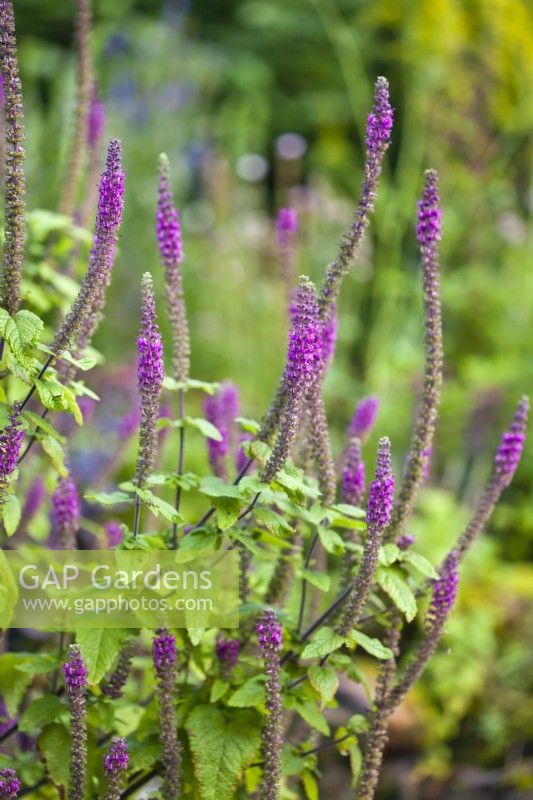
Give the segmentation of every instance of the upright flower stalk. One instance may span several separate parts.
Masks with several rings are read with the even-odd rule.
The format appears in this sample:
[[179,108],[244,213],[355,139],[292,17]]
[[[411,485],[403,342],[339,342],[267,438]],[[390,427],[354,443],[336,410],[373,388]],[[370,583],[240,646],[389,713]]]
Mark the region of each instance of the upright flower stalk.
[[403,534],[407,523],[413,511],[419,491],[425,479],[429,455],[432,447],[440,399],[443,371],[443,354],[442,323],[439,280],[439,262],[438,247],[441,236],[441,213],[439,201],[437,172],[429,169],[425,175],[424,191],[418,206],[418,216],[417,237],[422,258],[426,355],[425,362],[424,388],[402,479],[398,501],[395,507],[390,532],[390,538]]
[[505,487],[510,484],[520,460],[525,442],[529,407],[529,400],[527,396],[523,396],[519,402],[509,428],[503,433],[495,456],[493,470],[477,507],[465,530],[459,538],[455,548],[458,558],[462,560],[487,523]]
[[[149,273],[144,273],[142,280],[142,302],[140,331],[137,343],[138,358],[137,364],[138,389],[141,414],[138,457],[135,480],[138,487],[143,487],[149,474],[154,468],[158,442],[157,429],[159,414],[159,404],[164,374],[162,341],[157,323],[152,277]],[[136,523],[133,532],[137,533],[138,513],[136,513]],[[136,512],[139,507],[137,503]]]
[[124,188],[124,175],[121,165],[121,145],[119,140],[111,140],[108,150],[106,167],[100,179],[98,208],[93,246],[90,253],[88,268],[75,301],[57,332],[50,346],[56,357],[78,340],[78,349],[80,345],[79,336],[85,344],[89,342],[100,319],[105,299],[105,290],[110,280],[118,232],[122,217]]
[[119,653],[116,665],[108,680],[101,686],[103,693],[114,699],[118,699],[122,696],[124,687],[128,679],[130,673],[132,660],[135,648],[135,643],[133,639],[123,647]]
[[5,132],[5,145],[3,170],[5,202],[4,217],[4,237],[1,284],[1,304],[12,316],[18,311],[20,303],[21,279],[24,258],[25,238],[25,217],[26,209],[24,163],[25,155],[24,142],[25,138],[23,105],[17,53],[13,7],[11,0],[0,0],[0,68],[3,81],[4,100],[3,109]]
[[88,672],[78,647],[72,644],[69,649],[68,658],[63,667],[65,686],[70,709],[71,734],[70,777],[68,793],[68,800],[85,800],[86,784],[87,738],[87,727],[86,692]]
[[366,441],[374,426],[379,407],[379,398],[374,395],[369,395],[361,399],[356,408],[348,429],[348,439],[357,438],[362,441]]
[[0,769],[0,800],[16,800],[19,794],[21,786],[21,783],[14,769],[10,768]]
[[60,478],[53,493],[51,502],[54,533],[57,538],[57,543],[60,549],[76,549],[76,536],[80,523],[80,500],[77,487],[70,473],[65,478]]
[[127,768],[129,759],[128,749],[125,739],[120,737],[113,737],[110,745],[104,757],[104,770],[106,778],[106,787],[104,800],[120,800],[124,779],[124,773]]
[[74,127],[65,179],[62,194],[59,205],[59,212],[69,217],[73,215],[78,187],[83,166],[83,158],[87,135],[88,122],[90,103],[93,91],[93,74],[91,52],[91,0],[76,0],[76,32],[77,82],[77,92]]
[[258,800],[278,800],[280,793],[281,771],[281,759],[283,744],[283,709],[281,697],[280,658],[280,653],[282,645],[282,630],[274,611],[266,610],[256,626],[260,653],[263,660],[266,678],[265,689],[265,702],[267,714],[262,733],[262,750],[263,774],[258,791]]
[[356,626],[370,594],[378,561],[378,554],[385,530],[390,523],[393,505],[395,479],[391,469],[391,458],[390,441],[386,436],[379,440],[375,477],[370,487],[366,514],[367,530],[361,565],[352,589],[347,599],[342,619],[338,631],[341,636],[347,636]]
[[361,440],[353,437],[350,441],[346,450],[345,461],[342,473],[342,502],[359,507],[363,501],[365,493],[365,465],[362,456]]
[[283,392],[285,400],[281,417],[279,433],[270,457],[263,471],[261,478],[266,482],[272,481],[283,466],[289,455],[291,447],[296,437],[304,405],[310,391],[320,378],[322,370],[322,326],[319,318],[317,298],[313,284],[306,277],[302,277],[295,291],[293,320],[289,338],[287,358],[284,376]]
[[21,420],[18,411],[15,409],[8,418],[8,423],[0,434],[0,506],[3,502],[6,495],[9,483],[12,478],[16,468],[24,435],[21,425]]
[[153,639],[152,648],[153,663],[158,682],[159,716],[159,726],[162,751],[162,759],[164,770],[163,782],[161,791],[163,800],[178,800],[181,792],[181,748],[177,735],[177,723],[175,706],[176,700],[176,668],[177,654],[175,637],[166,630],[160,630]]

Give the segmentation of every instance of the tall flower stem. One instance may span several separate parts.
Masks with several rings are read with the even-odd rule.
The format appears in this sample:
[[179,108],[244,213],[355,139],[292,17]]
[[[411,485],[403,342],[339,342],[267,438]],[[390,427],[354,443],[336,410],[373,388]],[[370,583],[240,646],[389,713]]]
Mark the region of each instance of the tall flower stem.
[[177,725],[175,705],[176,697],[176,663],[177,655],[175,638],[167,631],[161,629],[153,640],[152,649],[154,667],[158,681],[159,716],[160,736],[164,774],[161,792],[163,800],[178,800],[181,793],[181,748],[177,735]]
[[70,777],[68,793],[68,800],[85,800],[87,760],[87,717],[86,702],[87,670],[78,647],[71,644],[68,659],[63,666],[66,690],[70,708],[71,735]]
[[69,217],[73,215],[79,182],[83,165],[83,155],[87,138],[87,134],[89,110],[93,89],[93,74],[91,52],[91,0],[76,0],[76,26],[77,92],[74,129],[70,146],[69,159],[59,206],[59,212]]
[[[180,389],[178,393],[178,419],[181,423],[179,430],[178,459],[177,468],[177,476],[178,482],[176,487],[175,506],[177,512],[180,512],[182,494],[181,479],[184,467],[185,441],[185,428],[184,424],[185,414],[185,393],[184,389]],[[177,549],[178,545],[178,523],[174,522],[172,528],[172,549]]]
[[265,691],[267,715],[262,732],[262,752],[263,774],[258,791],[258,800],[278,800],[280,792],[281,772],[281,759],[283,743],[283,710],[281,698],[280,665],[279,655],[282,644],[282,631],[274,611],[267,609],[256,626],[260,651],[264,664],[266,676]]
[[[1,284],[1,304],[12,316],[17,312],[20,304],[21,278],[24,258],[25,240],[25,214],[26,210],[24,165],[25,153],[24,145],[25,135],[22,93],[18,62],[13,7],[11,0],[0,0],[0,66],[5,97],[4,102],[5,138],[4,187],[5,201],[4,224],[4,239]],[[3,354],[3,340],[0,348]]]

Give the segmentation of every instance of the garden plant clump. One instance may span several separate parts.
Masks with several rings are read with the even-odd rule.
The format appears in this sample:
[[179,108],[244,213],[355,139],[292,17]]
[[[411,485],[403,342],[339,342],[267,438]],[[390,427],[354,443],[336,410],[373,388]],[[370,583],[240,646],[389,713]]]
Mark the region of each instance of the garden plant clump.
[[[318,288],[308,277],[293,275],[298,218],[292,207],[279,210],[277,236],[288,293],[289,334],[284,370],[259,422],[240,415],[238,381],[213,384],[190,377],[191,348],[182,275],[184,251],[180,218],[173,201],[168,158],[160,156],[158,186],[154,178],[155,230],[146,229],[158,245],[167,298],[156,298],[151,272],[143,274],[140,289],[140,329],[136,344],[138,405],[124,420],[117,438],[122,447],[139,431],[135,473],[108,492],[94,485],[86,521],[68,450],[74,424],[90,426],[91,405],[98,400],[84,376],[99,358],[91,344],[103,314],[114,265],[124,204],[123,142],[111,139],[95,198],[90,184],[103,137],[103,109],[96,93],[89,56],[90,8],[87,0],[78,0],[79,104],[58,223],[38,255],[51,268],[68,277],[85,247],[88,208],[96,218],[84,276],[69,305],[61,295],[38,315],[34,299],[40,279],[33,252],[27,254],[24,164],[24,122],[12,2],[0,0],[0,46],[5,134],[3,174],[5,200],[0,315],[2,429],[0,435],[0,505],[3,549],[23,548],[30,542],[66,550],[94,546],[79,534],[83,526],[108,547],[126,551],[170,550],[198,556],[205,552],[236,550],[239,556],[240,627],[234,631],[186,628],[73,630],[59,635],[3,630],[0,663],[0,798],[33,797],[110,798],[133,796],[144,787],[163,800],[318,797],[318,753],[331,746],[350,761],[354,798],[371,800],[377,789],[390,719],[446,636],[446,625],[456,600],[462,564],[518,467],[526,435],[528,400],[523,396],[496,449],[486,486],[464,531],[451,529],[447,554],[435,565],[417,551],[410,525],[429,469],[438,415],[444,363],[439,278],[441,212],[436,171],[427,169],[415,218],[424,306],[425,372],[409,448],[404,463],[387,436],[380,437],[373,472],[367,465],[366,440],[376,421],[379,399],[371,395],[359,401],[340,454],[333,454],[322,386],[335,354],[338,300],[344,278],[354,266],[374,209],[383,162],[395,129],[387,79],[378,77],[367,119],[364,176],[353,220]],[[334,730],[330,720],[341,678],[363,686],[369,698],[365,709]],[[210,474],[198,475],[187,466],[187,441],[194,436],[205,436]],[[35,535],[28,531],[30,521],[49,498],[52,527]],[[164,344],[157,320],[169,316],[171,355],[165,375]],[[0,613],[8,614],[8,571],[1,557]],[[158,469],[158,452],[164,435],[173,456],[173,469]],[[192,517],[187,514],[187,496],[203,499],[205,511]],[[362,670],[370,658],[378,676],[371,689]],[[58,254],[53,242],[65,234],[70,245]],[[203,395],[204,417],[188,415]],[[118,524],[116,507],[129,512],[129,524]],[[81,186],[86,161],[88,189]]]

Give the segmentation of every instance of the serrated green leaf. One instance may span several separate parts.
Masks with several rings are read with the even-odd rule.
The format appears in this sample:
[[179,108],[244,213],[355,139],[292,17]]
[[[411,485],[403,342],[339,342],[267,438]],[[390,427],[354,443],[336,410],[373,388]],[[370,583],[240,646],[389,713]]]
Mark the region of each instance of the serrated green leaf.
[[389,543],[380,548],[379,553],[379,563],[385,566],[390,566],[396,561],[397,561],[401,551],[398,546],[392,543]]
[[183,518],[181,514],[176,510],[174,506],[150,492],[147,499],[147,503],[152,513],[157,517],[161,516],[169,522],[174,523],[180,522]]
[[233,800],[235,789],[241,779],[243,771],[253,760],[259,748],[259,727],[257,715],[250,711],[233,710],[227,715],[213,705],[195,707],[184,724],[188,734],[200,800]]
[[67,410],[67,404],[64,395],[64,388],[57,381],[45,378],[35,378],[35,384],[40,400],[45,407],[51,410],[57,410],[62,411]]
[[20,502],[15,494],[8,494],[3,500],[1,508],[2,517],[5,531],[8,537],[12,536],[16,532],[21,516],[21,509]]
[[316,588],[323,592],[329,591],[331,580],[329,575],[311,570],[301,570],[301,577]]
[[14,320],[17,327],[22,344],[26,347],[31,347],[39,340],[43,330],[44,324],[40,318],[29,310],[21,310],[16,313]]
[[129,494],[119,491],[108,493],[103,492],[94,494],[89,493],[84,495],[85,499],[105,505],[112,505],[120,503],[132,503],[133,499]]
[[212,685],[210,695],[210,699],[211,703],[216,703],[220,699],[226,694],[230,687],[228,683],[218,678],[216,678]]
[[220,478],[212,476],[201,478],[199,489],[200,492],[210,497],[222,497],[242,499],[240,489],[236,486],[227,484]]
[[57,723],[53,723],[46,726],[42,732],[38,740],[38,747],[40,751],[48,773],[53,782],[57,786],[67,787],[69,782],[70,760],[67,755],[70,751],[71,745],[70,735],[62,724]]
[[297,712],[305,721],[309,725],[324,735],[329,735],[330,730],[328,724],[322,714],[313,702],[303,701],[299,700],[295,705],[295,709]]
[[231,707],[241,708],[252,707],[256,707],[264,703],[265,695],[264,681],[261,678],[255,677],[247,681],[240,687],[227,699],[226,704]]
[[342,538],[334,531],[331,528],[319,525],[317,531],[322,545],[327,552],[336,555],[342,555],[345,551],[345,547]]
[[68,471],[65,465],[64,454],[62,447],[56,439],[51,436],[47,435],[40,438],[40,443],[43,450],[48,456],[58,474],[62,477],[67,477]]
[[39,731],[47,724],[57,721],[61,716],[67,712],[65,705],[54,695],[46,695],[32,701],[22,714],[19,720],[19,731],[23,732],[34,733]]
[[269,532],[277,536],[287,535],[292,533],[292,528],[281,515],[269,508],[262,507],[256,508],[254,512],[257,521],[265,526]]
[[28,686],[32,680],[32,675],[18,670],[17,665],[20,659],[19,654],[15,653],[5,653],[0,656],[0,693],[6,706],[7,712],[10,717],[15,717],[20,703]]
[[309,667],[308,673],[311,686],[320,694],[322,710],[335,697],[339,684],[339,680],[336,671],[328,665],[321,666],[317,664]]
[[25,369],[32,371],[34,367],[33,359],[26,354],[19,330],[15,321],[5,309],[0,309],[0,338],[4,339],[8,345],[14,358]]
[[79,646],[88,670],[88,680],[92,683],[98,683],[112,666],[120,649],[128,635],[127,631],[116,629],[85,629],[76,631],[76,641]]
[[350,642],[354,642],[360,646],[371,655],[380,660],[386,660],[392,658],[393,654],[391,650],[383,645],[378,639],[370,637],[363,633],[357,630],[350,631],[349,637]]
[[243,431],[254,434],[258,433],[261,427],[260,423],[255,420],[239,416],[234,420],[240,426]]
[[416,616],[417,610],[417,605],[415,595],[404,579],[394,569],[378,568],[376,575],[376,580],[385,593],[389,596],[394,603],[405,615],[407,620],[410,621]]
[[22,415],[24,417],[31,421],[34,425],[42,430],[60,443],[64,443],[65,439],[53,426],[47,419],[29,410],[25,410]]
[[184,423],[186,427],[197,429],[199,431],[206,437],[217,442],[221,442],[223,439],[222,435],[216,426],[202,418],[197,418],[185,417]]
[[325,626],[316,631],[311,640],[304,649],[301,655],[302,659],[309,659],[320,658],[337,650],[344,644],[344,639],[340,636],[331,628]]
[[233,526],[238,519],[240,515],[242,508],[241,502],[237,499],[224,497],[218,497],[213,499],[213,504],[216,509],[216,522],[218,527],[222,532]]
[[412,566],[425,577],[435,580],[438,579],[438,573],[435,568],[427,558],[421,554],[409,550],[402,552],[401,557],[402,561],[409,563]]

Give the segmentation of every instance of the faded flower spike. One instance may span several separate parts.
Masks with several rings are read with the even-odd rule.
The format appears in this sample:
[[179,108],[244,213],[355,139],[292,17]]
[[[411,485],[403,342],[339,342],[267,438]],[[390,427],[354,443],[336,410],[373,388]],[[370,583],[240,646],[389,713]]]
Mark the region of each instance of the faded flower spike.
[[304,402],[310,391],[320,379],[322,371],[323,355],[322,324],[319,317],[317,298],[313,284],[304,276],[300,280],[294,292],[291,329],[289,339],[287,358],[284,376],[284,390],[285,404],[282,412],[279,433],[270,458],[265,467],[262,479],[266,482],[272,481],[287,459],[296,436],[301,418]]
[[391,460],[390,441],[386,436],[379,440],[375,477],[370,486],[366,515],[367,525],[367,530],[361,565],[352,589],[348,597],[343,617],[338,631],[341,636],[347,636],[357,625],[361,614],[370,594],[378,561],[378,554],[383,538],[384,531],[390,521],[393,504],[395,479],[391,469]]
[[231,672],[237,664],[239,655],[240,643],[238,639],[231,639],[219,638],[216,643],[216,655],[220,665],[220,671],[221,675],[224,679],[228,678]]
[[348,429],[348,435],[350,439],[355,437],[363,441],[367,439],[370,434],[375,422],[379,407],[379,398],[374,395],[370,395],[363,398],[358,404]]
[[177,653],[175,637],[166,630],[159,630],[153,640],[152,647],[152,654],[154,667],[158,680],[159,718],[159,726],[164,772],[161,794],[164,800],[178,800],[181,790],[181,748],[177,735],[177,724],[175,707],[176,695],[176,669]]
[[14,769],[10,768],[5,768],[0,770],[0,800],[15,800],[18,796],[21,787],[21,783]]
[[448,617],[450,613],[456,598],[459,578],[458,573],[458,562],[456,554],[452,552],[449,554],[439,572],[439,577],[434,583],[432,599],[427,614],[426,621],[426,625],[431,628],[437,625],[441,627]]
[[280,653],[282,645],[282,630],[274,611],[268,609],[262,616],[256,626],[260,652],[263,659],[266,677],[265,690],[265,702],[267,713],[262,734],[262,750],[263,774],[258,791],[258,800],[277,800],[280,792],[281,768],[281,759],[283,744],[283,710],[281,698],[280,663]]
[[190,352],[190,339],[184,297],[181,266],[183,255],[180,221],[178,213],[175,207],[170,186],[168,158],[163,154],[160,159],[156,230],[161,262],[164,268],[167,293],[167,299],[173,346],[173,373],[176,381],[186,381],[189,376]]
[[163,356],[163,346],[157,323],[152,278],[149,273],[144,273],[142,280],[142,304],[140,333],[137,341],[138,359],[137,364],[138,386],[141,413],[139,455],[137,463],[136,480],[138,486],[143,486],[146,479],[154,467],[157,448],[157,427],[159,412],[159,403],[164,375]]
[[358,506],[362,503],[365,493],[365,466],[362,458],[361,443],[359,439],[353,438],[346,449],[345,462],[342,472],[342,501],[351,505]]
[[121,145],[119,140],[111,140],[109,145],[105,170],[100,178],[98,207],[93,245],[89,257],[89,265],[76,299],[51,343],[51,349],[58,355],[76,341],[82,331],[84,340],[89,341],[99,321],[105,298],[105,289],[109,282],[113,262],[118,231],[122,216],[124,188],[124,175],[121,165]]
[[9,479],[16,468],[19,456],[21,446],[24,435],[19,414],[16,411],[8,417],[8,424],[0,434],[0,500],[5,491]]
[[518,407],[508,430],[503,433],[495,458],[495,469],[497,474],[505,486],[509,485],[514,475],[520,460],[525,442],[527,421],[529,406],[529,400],[524,395],[519,402]]
[[226,457],[230,449],[232,428],[235,420],[239,413],[239,393],[237,387],[232,382],[223,382],[218,392],[211,396],[207,396],[204,402],[204,412],[207,420],[217,428],[221,437],[220,441],[208,437],[207,442],[209,462],[213,471],[217,476],[225,479],[227,475]]
[[53,526],[59,547],[63,549],[74,549],[76,534],[79,528],[80,520],[80,500],[78,491],[72,476],[68,475],[67,477],[59,479],[51,500]]
[[86,788],[87,733],[86,706],[86,699],[85,695],[87,683],[88,671],[78,646],[70,645],[68,659],[64,664],[63,669],[66,689],[70,707],[71,737],[70,769],[69,800],[84,800]]
[[299,224],[298,215],[295,209],[291,207],[286,207],[279,210],[276,223],[276,229],[278,242],[281,247],[286,247],[290,242],[293,236],[298,232]]
[[396,543],[399,548],[404,551],[408,550],[414,543],[415,539],[414,535],[410,534],[403,534],[397,538]]
[[427,477],[440,399],[443,374],[443,346],[439,278],[439,263],[438,244],[440,237],[440,211],[438,191],[438,176],[434,170],[427,170],[425,176],[425,182],[422,198],[419,204],[419,221],[417,232],[421,252],[423,275],[425,343],[426,352],[425,361],[424,386],[410,445],[390,533],[392,537],[403,533],[408,520],[414,509],[419,491]]
[[26,496],[26,498],[21,517],[21,527],[26,526],[35,516],[38,512],[46,496],[46,491],[42,476],[37,476],[32,482],[29,487]]
[[26,212],[24,162],[25,157],[24,142],[25,136],[22,94],[17,55],[13,6],[11,0],[0,0],[0,66],[3,83],[3,113],[5,128],[5,140],[3,174],[5,195],[4,234],[1,285],[2,296],[1,301],[2,305],[12,316],[17,312],[20,304],[21,279],[24,259],[25,237],[25,216]]
[[90,149],[95,149],[99,144],[102,137],[105,123],[105,105],[100,99],[96,91],[94,90],[89,108],[87,132],[87,143]]
[[104,769],[107,781],[105,800],[120,800],[124,773],[128,765],[129,759],[127,744],[125,738],[113,737],[108,750],[104,758]]

